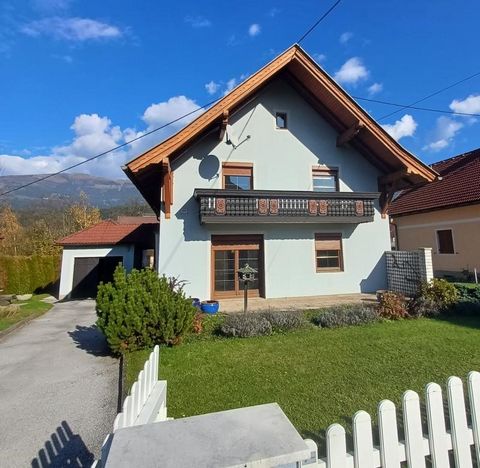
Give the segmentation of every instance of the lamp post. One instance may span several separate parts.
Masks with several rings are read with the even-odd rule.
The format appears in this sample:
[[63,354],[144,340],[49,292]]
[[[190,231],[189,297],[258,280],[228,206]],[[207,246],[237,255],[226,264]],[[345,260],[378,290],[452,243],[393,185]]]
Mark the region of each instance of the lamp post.
[[239,268],[237,272],[240,280],[244,282],[244,313],[248,312],[247,311],[248,305],[248,288],[249,284],[255,282],[255,275],[259,271],[249,266],[247,262],[243,268]]

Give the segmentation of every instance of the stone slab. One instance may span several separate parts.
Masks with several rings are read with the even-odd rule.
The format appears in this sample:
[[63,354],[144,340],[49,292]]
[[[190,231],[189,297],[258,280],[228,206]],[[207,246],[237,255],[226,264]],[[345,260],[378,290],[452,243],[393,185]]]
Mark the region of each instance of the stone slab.
[[272,466],[285,465],[309,458],[310,452],[308,446],[278,405],[273,403],[162,422],[120,429],[115,432],[104,468],[124,468],[138,466],[145,468],[179,468]]

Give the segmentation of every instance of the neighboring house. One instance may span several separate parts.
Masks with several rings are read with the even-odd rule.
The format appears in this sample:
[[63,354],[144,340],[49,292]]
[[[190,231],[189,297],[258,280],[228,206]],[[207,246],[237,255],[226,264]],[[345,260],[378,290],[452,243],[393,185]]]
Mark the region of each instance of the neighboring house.
[[59,293],[59,298],[76,298],[95,297],[99,281],[107,282],[111,280],[115,268],[121,261],[127,270],[148,266],[155,267],[154,258],[155,238],[158,232],[158,221],[153,215],[146,217],[119,217],[116,221],[110,220],[103,221],[91,227],[61,239],[57,243],[63,246],[62,262]]
[[257,280],[251,287],[251,294],[271,298],[366,292],[384,288],[386,284],[384,252],[390,249],[389,220],[384,214],[396,188],[436,179],[436,173],[403,148],[391,137],[328,75],[296,44],[247,79],[179,132],[126,165],[124,170],[159,217],[160,229],[158,240],[158,272],[188,281],[186,294],[204,299],[241,296],[243,286],[237,275],[238,268],[248,264],[258,270]]
[[440,174],[441,180],[405,191],[390,205],[389,212],[396,228],[397,248],[404,250],[415,249],[421,247],[432,247],[434,272],[438,276],[446,275],[457,276],[463,272],[472,272],[475,267],[480,271],[480,148],[433,164],[432,168]]

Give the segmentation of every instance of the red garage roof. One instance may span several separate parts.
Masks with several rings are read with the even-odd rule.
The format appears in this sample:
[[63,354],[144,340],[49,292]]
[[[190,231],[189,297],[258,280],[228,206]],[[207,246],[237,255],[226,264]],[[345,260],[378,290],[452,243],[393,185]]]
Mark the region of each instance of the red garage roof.
[[480,203],[480,148],[473,151],[466,153],[432,164],[432,168],[440,174],[441,179],[416,188],[403,191],[398,198],[393,201],[389,209],[389,215],[402,215],[422,211],[427,211],[475,203]]
[[79,246],[84,245],[106,245],[129,244],[140,242],[144,242],[148,236],[152,233],[155,226],[158,222],[155,217],[119,217],[117,221],[111,220],[105,220],[84,230],[78,232],[57,241],[58,245],[68,246],[75,245]]

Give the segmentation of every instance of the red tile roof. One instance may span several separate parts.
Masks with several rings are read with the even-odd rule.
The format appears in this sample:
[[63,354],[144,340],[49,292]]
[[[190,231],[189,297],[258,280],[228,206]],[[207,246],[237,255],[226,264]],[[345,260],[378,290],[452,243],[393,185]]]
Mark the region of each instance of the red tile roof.
[[155,217],[119,217],[118,221],[110,220],[105,220],[84,230],[75,233],[57,241],[57,244],[65,246],[74,245],[106,245],[129,244],[140,242],[145,242],[153,232],[155,226],[158,222]]
[[389,215],[401,215],[409,213],[438,209],[467,204],[480,203],[480,148],[473,151],[466,153],[432,164],[432,168],[440,174],[441,179],[418,187],[403,191],[398,198],[394,200],[389,209]]

